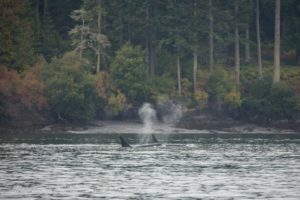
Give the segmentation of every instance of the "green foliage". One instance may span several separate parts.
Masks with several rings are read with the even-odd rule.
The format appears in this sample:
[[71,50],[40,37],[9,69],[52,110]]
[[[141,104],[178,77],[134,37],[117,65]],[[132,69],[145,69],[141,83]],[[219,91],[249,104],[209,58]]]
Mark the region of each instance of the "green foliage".
[[284,66],[282,67],[281,68],[281,80],[287,84],[287,85],[291,86],[296,94],[299,94],[300,92],[300,67],[294,66]]
[[219,98],[224,99],[224,98],[228,92],[229,93],[233,83],[231,85],[228,80],[228,76],[229,76],[227,71],[220,67],[216,68],[213,73],[210,77],[207,83],[207,90],[209,94],[210,98],[211,101],[215,101]]
[[74,26],[74,22],[70,16],[72,11],[78,9],[82,3],[81,0],[66,0],[62,1],[58,0],[45,1],[39,0],[26,0],[26,2],[30,2],[28,8],[27,12],[31,12],[32,19],[33,25],[35,32],[35,53],[42,56],[49,62],[54,57],[62,57],[65,52],[71,49],[71,40],[68,31]]
[[205,105],[208,101],[208,96],[207,92],[204,91],[206,90],[201,89],[197,89],[195,93],[194,94],[194,99],[196,100],[197,104],[201,106]]
[[112,84],[109,81],[109,74],[106,72],[99,72],[97,76],[97,87],[96,85],[97,91],[96,107],[96,111],[99,112],[103,111],[108,101],[109,97],[113,92],[114,88]]
[[209,95],[209,99],[211,102],[220,103],[220,101],[225,103],[232,107],[239,107],[241,103],[240,96],[239,92],[236,85],[235,84],[234,80],[226,70],[221,67],[218,66],[214,71],[210,77],[206,85],[206,89]]
[[165,74],[161,75],[163,76],[159,76],[151,77],[148,82],[149,87],[150,97],[151,101],[156,102],[158,102],[162,96],[163,97],[169,99],[171,98],[172,91],[174,86],[175,86],[175,81],[167,75]]
[[37,52],[42,54],[49,63],[53,57],[57,57],[60,50],[59,48],[60,38],[58,32],[57,32],[53,23],[53,21],[49,12],[48,10],[45,15],[43,17],[43,22],[41,32],[41,42],[40,40],[41,45]]
[[297,103],[293,93],[292,89],[282,82],[274,84],[271,83],[271,78],[267,79],[254,81],[246,85],[242,96],[243,100],[243,108],[247,110],[254,115],[258,115],[266,119],[271,119],[283,117],[291,117],[297,107]]
[[106,107],[105,108],[106,113],[110,113],[114,116],[117,116],[120,112],[124,110],[126,106],[126,96],[118,90],[116,95],[112,93],[110,96],[109,100],[108,98],[108,103]]
[[54,59],[50,64],[43,66],[42,73],[43,71],[43,79],[45,84],[46,94],[50,104],[56,113],[64,118],[71,120],[80,121],[85,121],[91,119],[94,115],[94,102],[96,95],[96,81],[95,77],[89,74],[83,70],[83,63],[79,61],[79,58],[72,52],[70,52],[65,54],[63,58],[59,59]]
[[270,91],[270,102],[272,107],[270,115],[273,116],[289,116],[294,110],[295,106],[293,100],[293,93],[292,89],[288,87],[285,83],[275,83],[277,84],[273,84]]
[[209,70],[208,69],[198,68],[197,73],[197,88],[201,88],[203,89],[205,87],[206,83],[208,80],[210,76]]
[[283,22],[286,26],[285,35],[282,40],[282,45],[283,49],[288,50],[295,50],[299,51],[300,49],[300,13],[300,8],[299,1],[295,0],[290,0],[288,1],[283,1],[282,4],[282,9],[283,13],[289,13],[285,15],[287,16],[283,19]]
[[[228,108],[237,108],[242,105],[243,110],[249,111],[253,116],[257,114],[267,119],[274,116],[283,117],[292,115],[300,110],[300,68],[281,65],[281,85],[273,85],[268,81],[272,75],[274,23],[269,23],[274,20],[274,1],[260,1],[262,51],[263,63],[269,65],[263,67],[263,81],[258,80],[258,70],[256,64],[250,63],[241,67],[241,85],[237,86],[234,81],[233,69],[227,66],[233,65],[234,19],[234,1],[212,0],[212,15],[210,15],[207,0],[195,1],[177,1],[173,0],[163,1],[150,0],[142,1],[67,0],[63,1],[55,0],[48,1],[38,0],[0,0],[0,63],[9,69],[0,71],[7,77],[2,79],[0,102],[13,102],[8,105],[26,109],[42,111],[48,99],[43,98],[44,88],[53,110],[63,117],[72,120],[89,120],[95,111],[100,118],[106,113],[112,116],[118,115],[132,105],[138,105],[145,101],[159,102],[163,99],[175,99],[194,106],[208,104],[215,105],[220,103]],[[299,4],[297,0],[281,1],[282,45],[282,64],[296,63],[295,54],[300,63],[299,35],[300,25]],[[254,48],[255,24],[254,2],[249,0],[240,0],[237,17],[240,30],[240,41],[243,46],[246,41],[244,35],[245,28],[250,25],[250,43]],[[208,44],[209,20],[213,16],[214,58],[225,60],[222,68],[218,66],[212,74],[205,68],[208,63]],[[43,67],[43,78],[46,88],[39,80],[39,70],[30,67],[35,59],[33,52],[40,54],[49,62],[54,58],[50,64]],[[200,66],[198,68],[196,90],[192,95],[193,53],[197,53]],[[182,84],[182,96],[178,95],[176,88],[177,83],[176,56],[180,57]],[[72,49],[71,41],[80,51],[81,61],[69,52],[61,59],[65,51]],[[155,64],[155,76],[149,77],[148,60]],[[96,65],[101,68],[97,81],[88,72],[95,72]],[[33,47],[33,34],[36,39]],[[89,60],[89,64],[85,63],[84,59]],[[241,54],[245,51],[241,47]],[[109,67],[109,72],[104,72]]]
[[31,23],[25,15],[24,10],[23,1],[13,0],[9,0],[5,1],[0,1],[0,63],[6,66],[10,69],[13,69],[18,71],[22,71],[30,66],[33,62],[33,58],[34,58],[32,45],[33,41],[33,32],[31,27]]
[[[249,64],[241,66],[241,71],[240,78],[242,83],[247,83],[252,81],[256,81],[258,78],[258,68],[257,64],[251,63],[249,63]],[[265,78],[272,76],[273,68],[273,66],[267,65],[268,66],[263,66],[262,73]]]
[[237,108],[241,106],[242,102],[240,92],[236,90],[233,90],[225,96],[224,100],[225,104],[229,105],[232,108]]
[[293,101],[295,105],[295,111],[300,112],[300,93],[297,94],[293,97],[294,98],[290,100]]
[[187,100],[187,98],[191,98],[192,94],[191,89],[192,91],[192,84],[187,78],[183,78],[182,81],[182,94]]
[[162,51],[160,55],[158,55],[158,65],[159,67],[157,71],[159,72],[157,73],[164,75],[165,77],[167,73],[170,77],[174,77],[174,79],[175,79],[177,75],[177,71],[175,69],[174,71],[176,64],[176,56],[166,51]]
[[[299,80],[300,74],[300,68],[296,66],[283,66],[285,65],[281,66],[281,81],[285,83],[293,89],[295,93],[299,93],[300,91],[300,78]],[[253,65],[247,65],[241,66],[241,82],[246,85],[248,85],[252,83],[250,82],[255,82],[258,78],[257,74],[258,74],[256,65],[252,64]],[[273,67],[273,66],[268,65],[263,67],[263,73],[264,79],[268,80],[272,75]]]
[[106,72],[102,71],[103,72],[98,73],[97,88],[96,109],[98,116],[103,117],[103,112],[105,112],[106,116],[111,117],[118,116],[122,111],[126,110],[128,106],[126,96],[118,90],[116,89],[114,85],[110,83],[109,76],[110,75]]
[[139,47],[134,47],[128,42],[119,50],[118,50],[114,59],[110,66],[111,70],[111,77],[114,84],[121,92],[125,94],[130,104],[131,103],[141,103],[146,100],[148,93],[148,88],[146,84],[147,82],[147,65],[145,61],[145,52]]

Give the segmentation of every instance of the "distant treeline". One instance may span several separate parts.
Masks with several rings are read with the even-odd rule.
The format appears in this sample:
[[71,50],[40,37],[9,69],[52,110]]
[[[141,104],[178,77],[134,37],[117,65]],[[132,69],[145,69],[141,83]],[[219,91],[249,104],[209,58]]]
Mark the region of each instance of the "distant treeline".
[[299,121],[300,100],[300,2],[296,0],[281,1],[277,0],[159,0],[63,0],[1,0],[0,8],[0,120],[46,120],[53,119],[65,121],[87,121],[94,117],[101,118],[113,118],[128,117],[145,101],[157,104],[163,104],[169,101],[175,101],[191,108],[209,108],[223,111],[235,118],[268,122],[275,119]]

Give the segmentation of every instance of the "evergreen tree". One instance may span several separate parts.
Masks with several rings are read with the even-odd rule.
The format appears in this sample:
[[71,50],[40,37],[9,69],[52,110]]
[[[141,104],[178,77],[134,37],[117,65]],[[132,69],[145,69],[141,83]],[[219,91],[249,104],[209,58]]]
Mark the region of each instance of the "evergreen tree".
[[259,0],[256,0],[256,29],[257,45],[257,53],[258,69],[258,75],[259,79],[262,79],[262,64],[261,51],[261,47],[260,30],[260,17],[259,19],[260,14],[259,7]]
[[33,35],[32,26],[29,20],[25,14],[24,5],[24,1],[20,0],[6,0],[4,1],[0,1],[0,56],[0,60],[1,64],[6,66],[11,69],[21,71],[28,67],[32,64],[34,56],[33,53]]
[[253,0],[240,0],[240,7],[238,15],[240,20],[239,23],[241,31],[242,32],[243,30],[244,34],[241,35],[244,36],[241,40],[241,42],[244,46],[244,60],[246,63],[250,62],[251,57],[250,52],[250,43],[251,45],[250,35],[251,27],[252,29],[251,23],[253,23],[255,18],[254,17],[254,4]]
[[181,67],[180,58],[183,57],[185,52],[188,48],[188,37],[186,37],[188,33],[189,23],[189,16],[187,12],[185,12],[188,5],[183,1],[170,1],[167,6],[167,10],[165,18],[163,22],[162,22],[164,26],[169,28],[163,30],[166,32],[165,37],[161,39],[161,44],[171,52],[176,55],[177,75],[177,83],[178,95],[181,96]]
[[274,39],[274,61],[273,78],[273,83],[276,83],[280,81],[280,0],[276,0],[275,3],[275,22]]
[[300,5],[299,1],[295,0],[291,0],[289,1],[283,1],[282,4],[282,19],[283,25],[282,32],[283,30],[282,37],[282,46],[285,51],[291,51],[289,50],[295,51],[295,61],[290,63],[296,63],[297,66],[300,66]]
[[75,21],[79,23],[79,25],[77,25],[71,30],[69,32],[73,41],[73,46],[75,46],[75,51],[78,51],[80,60],[82,60],[83,51],[87,46],[87,42],[88,26],[86,25],[87,19],[86,12],[82,9],[78,9],[80,10],[74,10],[71,16]]
[[214,68],[214,47],[213,43],[214,39],[214,20],[212,8],[213,7],[212,0],[208,0],[209,8],[209,66],[211,74]]
[[94,52],[97,57],[97,62],[96,71],[97,75],[100,71],[101,55],[104,51],[110,44],[107,38],[103,33],[102,35],[102,18],[104,14],[105,16],[105,11],[102,4],[102,0],[86,0],[83,5],[83,9],[86,11],[88,18],[89,23],[88,24],[89,28],[88,29],[88,35],[87,46],[94,51]]
[[95,107],[96,87],[96,78],[84,70],[85,63],[79,60],[79,57],[72,52],[68,52],[60,59],[53,59],[51,63],[43,66],[42,70],[43,80],[45,85],[46,95],[52,108],[56,113],[58,118],[63,119],[74,121],[86,121],[90,119],[94,116],[95,112],[94,105]]
[[213,26],[214,32],[213,31],[214,43],[214,58],[216,61],[220,61],[220,60],[224,61],[224,64],[233,64],[232,59],[231,61],[232,52],[234,52],[234,49],[232,49],[232,44],[234,44],[234,31],[235,23],[234,25],[235,20],[234,16],[233,1],[213,0],[213,5],[212,10],[214,17],[214,22]]
[[127,99],[128,99],[129,103],[134,103],[139,104],[146,100],[148,94],[146,82],[147,80],[147,64],[145,61],[145,52],[141,50],[141,47],[134,47],[128,42],[126,42],[119,51],[117,51],[116,55],[110,67],[111,71],[111,77],[114,84],[121,92],[125,94]]
[[44,11],[41,29],[41,37],[40,41],[41,47],[38,51],[38,53],[41,53],[45,58],[49,63],[53,57],[60,55],[59,44],[59,36],[53,23],[52,17],[48,8],[47,4],[47,0],[44,0]]
[[239,5],[239,0],[235,0],[234,3],[235,21],[235,75],[236,83],[239,84],[240,82],[240,61],[239,38],[239,23],[238,19]]

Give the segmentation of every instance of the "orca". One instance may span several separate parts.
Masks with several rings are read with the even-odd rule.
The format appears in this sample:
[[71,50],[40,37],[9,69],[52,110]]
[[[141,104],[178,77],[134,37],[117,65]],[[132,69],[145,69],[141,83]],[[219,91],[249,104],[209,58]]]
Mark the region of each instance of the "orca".
[[124,137],[123,139],[122,135],[120,135],[120,139],[122,147],[127,147],[132,148],[131,144],[130,146],[128,142]]
[[[148,147],[161,146],[162,144],[158,142],[157,138],[152,134],[151,135],[152,139],[152,143],[140,145],[135,145],[134,147]],[[120,136],[120,140],[122,147],[133,148],[128,142],[121,134]]]

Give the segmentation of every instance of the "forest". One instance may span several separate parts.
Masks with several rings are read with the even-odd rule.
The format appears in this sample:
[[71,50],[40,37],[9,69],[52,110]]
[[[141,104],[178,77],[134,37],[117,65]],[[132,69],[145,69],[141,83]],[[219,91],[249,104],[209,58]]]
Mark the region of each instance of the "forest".
[[182,104],[187,109],[203,109],[221,112],[240,120],[257,121],[267,123],[273,120],[300,121],[300,1],[292,0],[143,0],[0,0],[0,121],[47,121],[52,120],[74,122],[86,122],[92,119],[126,119],[134,116],[139,106],[147,101],[157,106],[170,101]]

